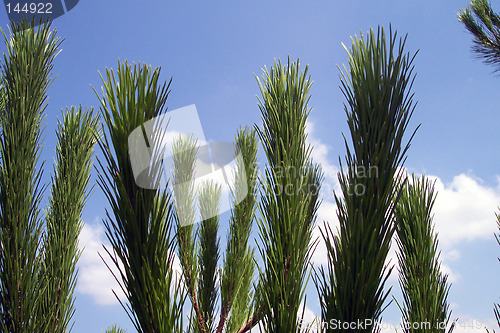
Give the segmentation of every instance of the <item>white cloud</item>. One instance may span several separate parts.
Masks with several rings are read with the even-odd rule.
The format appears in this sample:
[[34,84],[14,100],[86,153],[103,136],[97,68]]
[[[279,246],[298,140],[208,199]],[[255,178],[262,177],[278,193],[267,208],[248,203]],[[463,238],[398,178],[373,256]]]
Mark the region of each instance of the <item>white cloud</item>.
[[399,268],[397,254],[398,247],[394,237],[391,239],[391,243],[389,251],[386,258],[386,264],[389,270],[392,266],[393,267],[390,275],[388,279],[390,281],[398,281],[399,277]]
[[306,128],[307,138],[306,142],[312,147],[311,156],[313,161],[321,166],[324,176],[324,180],[321,191],[322,197],[332,199],[334,190],[338,195],[340,192],[340,187],[338,179],[338,174],[339,168],[330,162],[328,158],[330,147],[321,140],[314,136],[314,123],[310,121],[306,121]]
[[[112,270],[114,275],[119,278],[119,272],[103,247],[103,243],[110,253],[112,249],[105,236],[104,227],[100,224],[85,224],[81,232],[79,239],[79,246],[83,251],[78,263],[79,269],[79,273],[77,285],[77,290],[81,293],[91,296],[94,301],[101,305],[114,305],[119,303],[113,292],[114,291],[121,301],[126,301],[126,297],[115,278],[106,266],[99,255],[100,254]],[[172,289],[178,286],[179,278],[182,276],[180,262],[175,252],[173,258],[174,281],[172,284]]]
[[[380,333],[395,333],[396,331],[396,327],[391,324],[392,323],[382,321],[379,325],[380,331]],[[399,329],[398,331],[400,331]]]
[[461,257],[460,252],[456,249],[452,249],[441,253],[441,257],[443,261],[455,261],[460,259]]
[[[435,176],[428,176],[428,178],[435,182],[435,189],[437,195],[433,211],[434,215],[433,219],[435,230],[438,234],[439,247],[442,251],[441,260],[445,263],[441,265],[444,273],[449,274],[449,281],[453,282],[460,278],[459,274],[452,271],[446,262],[459,260],[461,256],[457,246],[464,241],[474,241],[480,239],[492,238],[497,229],[495,214],[500,204],[500,194],[498,188],[485,186],[480,180],[468,175],[462,174],[454,177],[450,184],[444,184],[440,178]],[[323,221],[327,221],[335,232],[338,225],[338,220],[336,214],[337,208],[334,202],[324,201],[318,211],[318,226],[323,227]],[[326,248],[321,238],[312,261],[317,265],[326,263]],[[397,246],[394,241],[388,256],[392,264],[397,264],[396,254]],[[397,266],[391,275],[391,280],[397,280]],[[316,237],[320,236],[317,226],[312,234]]]
[[438,234],[440,245],[445,249],[451,249],[456,245],[464,241],[470,241],[492,237],[496,230],[495,213],[500,202],[500,194],[496,189],[483,185],[482,180],[463,174],[454,177],[452,182],[445,185],[439,177],[432,176],[428,178],[436,180],[435,189],[437,192],[437,196],[434,208],[434,220]]
[[441,263],[441,272],[444,274],[448,275],[448,283],[453,283],[460,279],[460,274],[455,272],[447,265],[443,263]]
[[320,165],[324,174],[324,179],[320,193],[320,199],[322,201],[318,209],[317,216],[316,225],[313,231],[312,239],[318,239],[318,243],[315,251],[312,257],[312,262],[316,265],[322,265],[327,264],[327,255],[326,246],[321,235],[320,228],[325,232],[325,222],[336,235],[339,224],[337,216],[337,207],[333,197],[333,192],[341,195],[340,188],[337,176],[339,169],[336,165],[330,163],[328,154],[330,149],[324,142],[314,136],[314,123],[308,120],[306,123],[307,143],[312,146],[311,156],[314,162]]
[[[306,306],[304,302],[303,301],[300,307],[299,306],[298,316],[300,324],[300,326],[304,329],[308,327],[312,327],[313,328],[313,332],[317,332],[318,325],[320,322],[320,317],[316,316],[314,312]],[[300,322],[301,317],[303,313],[302,321]]]
[[84,224],[79,239],[79,246],[83,251],[78,263],[79,269],[79,273],[77,285],[77,290],[84,294],[90,295],[96,303],[103,305],[111,305],[119,303],[112,291],[113,289],[121,300],[125,300],[125,296],[115,279],[100,257],[99,252],[117,277],[119,273],[101,244],[105,243],[106,248],[110,251],[111,247],[105,240],[104,226],[97,224]]
[[329,226],[329,227],[335,235],[338,234],[337,230],[339,226],[337,215],[337,207],[335,203],[326,201],[323,201],[318,209],[317,218],[317,222],[312,234],[312,238],[318,240],[317,246],[315,251],[312,256],[312,262],[316,265],[324,265],[328,263],[326,245],[321,234],[321,231],[325,232],[325,224]]

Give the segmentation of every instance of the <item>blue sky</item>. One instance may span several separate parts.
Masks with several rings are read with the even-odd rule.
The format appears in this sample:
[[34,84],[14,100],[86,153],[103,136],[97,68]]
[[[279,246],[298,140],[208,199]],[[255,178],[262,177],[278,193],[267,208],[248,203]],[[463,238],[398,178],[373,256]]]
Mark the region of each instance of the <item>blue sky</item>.
[[[500,299],[500,287],[494,282],[500,271],[500,248],[494,239],[496,206],[500,205],[500,157],[498,153],[498,125],[500,118],[497,99],[500,79],[491,68],[475,58],[471,51],[471,38],[456,18],[457,9],[466,7],[467,1],[361,1],[253,1],[195,1],[81,1],[73,10],[53,21],[59,36],[66,38],[53,68],[57,78],[49,90],[49,105],[47,109],[43,158],[46,162],[44,180],[48,183],[54,157],[56,120],[64,107],[72,105],[98,106],[98,100],[90,86],[100,91],[101,83],[98,71],[116,67],[118,59],[146,63],[154,67],[162,66],[162,80],[173,79],[167,105],[171,110],[195,103],[208,140],[230,141],[239,127],[261,123],[257,101],[258,88],[254,75],[260,75],[264,66],[272,66],[274,59],[299,58],[302,65],[308,64],[313,81],[310,104],[309,139],[314,148],[313,158],[327,171],[326,184],[334,190],[339,157],[346,155],[341,133],[348,133],[337,65],[347,64],[347,54],[341,44],[350,45],[350,37],[380,25],[393,27],[401,35],[408,34],[406,50],[411,53],[419,51],[414,63],[417,75],[413,89],[417,106],[409,128],[422,124],[410,148],[405,166],[411,172],[422,173],[434,177],[439,191],[435,209],[435,224],[440,236],[443,264],[453,283],[449,297],[453,311],[452,317],[464,324],[480,322],[493,325],[492,305]],[[101,243],[107,243],[101,223],[107,206],[104,196],[97,186],[82,215],[86,223],[81,239],[85,250],[79,265],[74,333],[103,332],[106,326],[117,323],[132,333],[133,327],[120,306],[111,295],[112,278],[100,261],[96,251],[102,252]],[[317,222],[326,220],[335,225],[336,221],[332,193],[325,193]],[[308,288],[308,316],[319,315],[317,295],[312,281]],[[401,315],[394,301],[382,315],[385,322],[398,323]],[[390,279],[395,297],[401,300],[396,277]],[[4,30],[7,26],[7,15],[1,10],[0,23]],[[316,263],[322,263],[322,246],[315,255]],[[459,327],[458,332],[475,331],[467,327]]]

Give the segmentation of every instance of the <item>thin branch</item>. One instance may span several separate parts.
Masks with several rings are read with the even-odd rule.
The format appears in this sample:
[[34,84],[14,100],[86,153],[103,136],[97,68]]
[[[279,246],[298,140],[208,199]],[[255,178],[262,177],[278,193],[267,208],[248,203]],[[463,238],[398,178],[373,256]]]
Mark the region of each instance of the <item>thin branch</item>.
[[[250,320],[245,323],[239,330],[237,333],[244,333],[249,331],[262,319],[262,315],[263,311],[256,311]],[[263,307],[260,309],[263,310]]]

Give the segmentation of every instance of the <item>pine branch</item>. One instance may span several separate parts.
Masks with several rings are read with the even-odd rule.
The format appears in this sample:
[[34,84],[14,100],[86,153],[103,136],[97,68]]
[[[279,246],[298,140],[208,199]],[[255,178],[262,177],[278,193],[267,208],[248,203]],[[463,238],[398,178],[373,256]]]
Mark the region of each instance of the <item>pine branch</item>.
[[193,226],[195,222],[195,195],[194,180],[195,166],[198,150],[196,139],[191,136],[180,136],[173,141],[172,148],[174,166],[173,173],[173,188],[174,192],[177,229],[177,235],[178,251],[179,257],[185,278],[189,280],[189,285],[192,289],[196,283],[197,272],[195,248],[196,236],[193,230]]
[[463,23],[466,28],[474,37],[472,50],[478,57],[483,59],[485,63],[492,65],[496,67],[496,71],[500,70],[500,16],[494,12],[488,0],[472,0],[467,8],[459,10],[458,15],[459,21]]
[[36,167],[41,149],[41,125],[47,105],[47,90],[52,81],[50,77],[60,41],[56,36],[55,30],[51,31],[49,23],[40,24],[36,29],[34,21],[30,23],[24,22],[18,25],[12,22],[9,38],[2,29],[7,49],[2,64],[2,73],[5,96],[2,100],[4,104],[1,122],[0,156],[2,164],[0,171],[0,245],[0,328],[6,332],[32,332],[45,331],[46,324],[51,319],[52,313],[41,313],[40,305],[38,301],[42,291],[39,287],[40,271],[40,248],[42,224],[39,207],[44,187],[40,183],[42,171]]
[[[345,108],[352,142],[350,146],[344,136],[347,153],[345,172],[339,173],[339,180],[344,198],[335,195],[338,210],[337,214],[340,223],[339,234],[335,236],[327,224],[321,231],[327,249],[328,269],[321,268],[314,277],[320,298],[322,322],[329,323],[333,320],[352,323],[369,319],[375,324],[380,318],[388,292],[383,289],[392,268],[386,267],[385,262],[394,228],[393,223],[394,202],[397,201],[398,186],[401,175],[400,169],[410,144],[402,145],[403,136],[414,108],[411,91],[413,58],[404,53],[405,38],[396,43],[396,34],[391,31],[387,44],[384,29],[380,27],[377,34],[371,29],[366,40],[363,36],[352,39],[352,47],[348,52],[350,69],[341,74],[341,88],[347,101]],[[373,332],[377,326],[358,328],[357,332]],[[327,326],[326,332],[334,332],[333,327]]]
[[263,318],[259,328],[265,332],[287,332],[294,333],[300,331],[298,310],[303,300],[313,243],[311,237],[318,205],[318,195],[322,176],[318,166],[312,163],[310,157],[311,148],[306,143],[306,134],[305,129],[307,117],[310,111],[308,104],[311,81],[307,74],[307,65],[304,71],[300,71],[298,61],[284,65],[278,60],[270,70],[264,69],[262,80],[257,78],[262,97],[259,102],[264,127],[256,129],[263,146],[269,165],[262,177],[262,198],[259,208],[262,216],[258,219],[259,233],[259,250],[264,261],[260,274],[257,306],[263,310]]
[[442,273],[440,269],[437,235],[434,231],[432,220],[432,210],[435,200],[434,186],[424,177],[419,179],[413,175],[412,179],[407,181],[402,192],[395,210],[397,239],[398,248],[399,278],[404,300],[401,308],[403,315],[403,319],[408,325],[404,326],[404,332],[421,332],[422,328],[416,329],[414,323],[430,323],[432,327],[426,328],[426,332],[446,332],[451,313],[447,299],[450,287],[447,281],[447,275]]
[[256,311],[250,320],[249,320],[243,325],[241,327],[237,332],[240,333],[244,333],[250,331],[262,318],[261,313],[257,311]]
[[[104,85],[102,98],[96,93],[101,103],[101,112],[107,129],[104,133],[104,139],[99,144],[103,153],[106,167],[98,160],[100,166],[99,183],[111,206],[111,213],[107,212],[107,218],[104,222],[107,236],[113,249],[113,254],[110,258],[119,271],[122,280],[121,287],[127,296],[131,308],[124,308],[139,332],[178,332],[182,330],[182,308],[185,297],[184,291],[180,281],[175,282],[172,265],[175,246],[174,238],[171,233],[175,215],[172,196],[164,189],[160,189],[162,151],[152,153],[146,176],[151,179],[151,188],[143,188],[138,186],[132,170],[128,140],[133,130],[143,127],[146,122],[150,121],[154,123],[154,129],[161,128],[170,83],[159,84],[160,68],[153,70],[148,66],[123,64],[119,62],[116,77],[112,70],[106,70],[106,79],[101,77]],[[156,147],[165,139],[161,135],[153,133],[153,137],[142,138],[152,147]]]
[[199,192],[199,202],[200,214],[202,219],[199,230],[199,252],[198,256],[199,274],[197,289],[198,289],[200,312],[206,325],[207,331],[213,332],[215,327],[215,307],[218,295],[219,288],[217,278],[217,266],[220,255],[220,241],[218,237],[219,221],[219,209],[221,193],[221,185],[211,182],[206,182],[201,185]]
[[251,286],[254,270],[253,250],[248,247],[248,242],[255,214],[256,205],[257,157],[257,143],[255,130],[245,129],[240,129],[235,138],[237,149],[234,153],[242,158],[237,158],[237,169],[235,175],[234,187],[232,191],[233,199],[244,197],[244,199],[232,209],[229,230],[228,241],[223,266],[221,281],[221,315],[217,329],[217,333],[221,333],[226,324],[226,332],[236,332],[245,322],[251,314],[252,306],[251,301],[252,297]]
[[175,139],[172,145],[172,151],[174,164],[173,173],[173,186],[174,192],[177,229],[177,240],[179,257],[183,274],[196,318],[196,322],[190,322],[191,327],[198,328],[202,333],[207,333],[207,325],[204,319],[199,303],[196,286],[198,283],[198,269],[196,253],[196,234],[194,234],[193,226],[196,218],[194,178],[195,172],[195,165],[198,152],[197,140],[191,136],[182,135]]
[[73,107],[64,114],[63,122],[58,124],[57,136],[58,140],[56,163],[52,180],[52,185],[50,205],[47,215],[47,234],[44,246],[44,263],[41,274],[44,289],[43,297],[39,301],[42,307],[42,313],[55,315],[50,321],[47,331],[57,333],[65,333],[75,310],[73,294],[76,283],[76,264],[81,253],[78,248],[78,237],[82,227],[81,214],[87,198],[87,190],[92,164],[92,154],[98,135],[97,131],[98,121],[92,114],[93,110],[83,110],[80,106],[77,110]]

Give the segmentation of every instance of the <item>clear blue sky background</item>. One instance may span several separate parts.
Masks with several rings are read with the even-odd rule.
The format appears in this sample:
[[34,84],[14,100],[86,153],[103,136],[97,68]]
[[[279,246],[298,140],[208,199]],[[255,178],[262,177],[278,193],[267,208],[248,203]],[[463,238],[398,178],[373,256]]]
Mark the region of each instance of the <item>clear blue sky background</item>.
[[[314,129],[310,134],[312,142],[325,149],[318,158],[327,166],[338,166],[338,157],[346,154],[341,132],[347,133],[347,129],[337,65],[347,64],[347,54],[341,43],[350,46],[350,37],[382,24],[387,29],[390,23],[401,35],[408,34],[407,52],[419,51],[414,64],[417,75],[413,90],[418,104],[411,122],[410,130],[422,124],[414,140],[405,165],[409,170],[437,177],[443,194],[435,221],[443,240],[443,261],[454,278],[449,298],[453,309],[452,318],[459,317],[462,323],[472,320],[491,322],[493,302],[499,301],[500,289],[498,285],[500,248],[494,240],[496,205],[500,205],[499,182],[500,166],[498,125],[500,121],[498,102],[500,81],[491,68],[476,60],[470,50],[471,38],[456,18],[457,10],[466,6],[467,1],[362,1],[260,1],[81,1],[71,12],[53,21],[59,36],[66,38],[53,68],[57,78],[49,90],[43,157],[46,161],[44,180],[48,183],[54,154],[56,119],[64,107],[72,105],[97,106],[99,102],[90,85],[100,91],[101,83],[98,71],[116,67],[118,59],[150,64],[154,67],[161,66],[163,81],[173,77],[171,94],[167,103],[170,110],[196,103],[207,140],[231,141],[237,128],[261,122],[256,97],[258,90],[254,74],[260,75],[262,66],[271,66],[276,58],[299,58],[303,65],[308,64],[313,81],[310,119]],[[134,333],[133,327],[120,306],[97,301],[102,276],[94,275],[94,292],[78,281],[74,333],[103,332],[108,325],[116,323]],[[107,204],[98,186],[82,215],[97,242],[106,241],[100,228]],[[312,282],[308,288],[308,308],[318,316],[319,310],[316,292]],[[384,320],[398,323],[400,314],[394,301],[384,313]],[[93,263],[80,266],[80,274],[92,275]],[[0,13],[1,28],[7,28],[7,16],[2,9]],[[396,280],[392,280],[394,295],[401,300]],[[327,203],[333,201],[331,192],[322,198]],[[500,12],[500,5],[494,3],[494,8]]]

